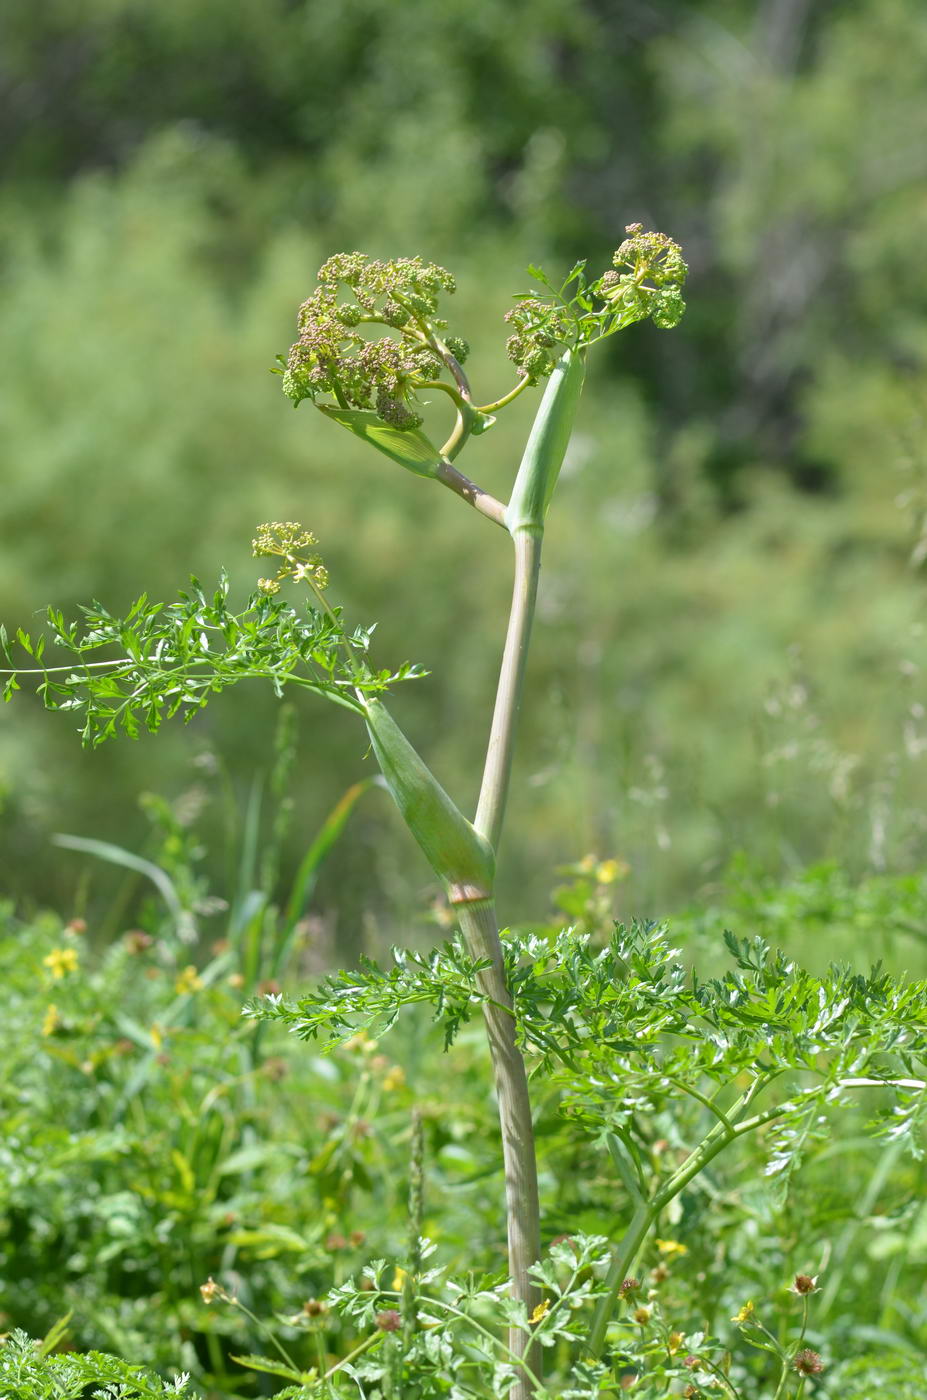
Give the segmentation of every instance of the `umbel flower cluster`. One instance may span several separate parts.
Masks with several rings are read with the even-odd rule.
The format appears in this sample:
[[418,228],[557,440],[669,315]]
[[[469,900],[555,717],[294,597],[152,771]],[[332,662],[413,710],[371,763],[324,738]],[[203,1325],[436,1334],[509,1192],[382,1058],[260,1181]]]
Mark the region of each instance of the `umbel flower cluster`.
[[[330,257],[318,271],[319,286],[300,308],[298,318],[299,337],[286,356],[282,390],[296,405],[304,399],[328,395],[342,408],[374,409],[383,421],[403,430],[418,427],[422,420],[412,403],[417,390],[437,379],[450,365],[463,363],[469,348],[460,338],[440,339],[447,323],[439,314],[439,294],[455,292],[455,281],[446,269],[415,257],[379,262],[357,252]],[[396,334],[370,339],[361,327],[382,325]]]
[[252,542],[252,556],[257,557],[278,557],[282,560],[275,577],[258,579],[260,593],[271,595],[277,593],[285,579],[308,583],[318,590],[324,589],[328,582],[328,574],[321,557],[315,549],[318,542],[314,534],[296,522],[271,522],[260,525]]
[[[439,388],[453,399],[467,420],[467,431],[483,431],[490,419],[477,426],[468,410],[475,409],[463,365],[470,349],[465,341],[449,334],[440,310],[440,297],[455,292],[455,280],[445,268],[417,257],[380,261],[357,252],[332,255],[319,270],[317,288],[299,308],[298,338],[280,362],[284,392],[295,405],[308,398],[324,409],[341,412],[366,411],[391,428],[410,432],[421,427],[421,392]],[[539,268],[528,269],[538,287],[519,295],[505,318],[510,327],[506,350],[521,376],[515,389],[498,402],[507,403],[523,388],[549,375],[565,349],[581,351],[614,332],[648,317],[661,329],[676,326],[686,308],[681,292],[688,271],[678,244],[664,233],[644,232],[642,224],[630,224],[609,270],[591,282],[580,262],[561,285],[555,285]]]
[[682,290],[688,270],[679,245],[666,234],[645,231],[640,223],[626,226],[627,236],[613,256],[613,267],[593,282],[586,280],[585,263],[577,264],[561,288],[555,288],[538,268],[529,271],[547,290],[525,293],[505,316],[513,329],[506,346],[509,357],[531,383],[550,374],[564,346],[583,348],[648,316],[661,330],[677,326],[685,310]]

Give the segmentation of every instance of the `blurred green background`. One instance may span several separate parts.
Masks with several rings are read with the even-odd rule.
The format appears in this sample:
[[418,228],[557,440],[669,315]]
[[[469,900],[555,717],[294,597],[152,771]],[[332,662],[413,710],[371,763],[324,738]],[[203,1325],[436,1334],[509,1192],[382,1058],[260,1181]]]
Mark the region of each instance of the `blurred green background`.
[[[472,380],[485,402],[508,387],[502,316],[530,261],[559,272],[586,255],[600,269],[632,220],[672,233],[690,259],[689,313],[674,333],[634,327],[598,356],[553,513],[504,857],[501,916],[509,921],[543,908],[552,866],[592,851],[627,861],[626,911],[658,915],[711,892],[738,850],[770,875],[832,858],[853,874],[918,866],[926,829],[919,784],[927,740],[923,567],[927,552],[927,288],[923,251],[927,243],[927,12],[920,0],[709,0],[702,4],[593,0],[475,0],[464,6],[366,0],[161,0],[49,0],[5,9],[0,25],[2,350],[0,619],[33,628],[37,609],[97,598],[119,610],[140,592],[171,598],[193,571],[210,584],[225,563],[243,596],[257,575],[248,547],[257,521],[295,518],[314,528],[350,619],[379,621],[377,656],[421,661],[433,675],[396,696],[395,711],[460,804],[473,807],[511,580],[506,540],[447,494],[365,451],[307,407],[293,414],[268,371],[325,256],[340,248],[439,260],[458,276],[452,329],[472,342]],[[54,830],[145,848],[153,838],[139,795],[155,790],[193,817],[220,894],[231,798],[242,808],[271,757],[278,702],[243,686],[185,728],[83,754],[68,716],[48,716],[27,696],[0,710],[0,876],[21,902],[95,915],[119,892],[126,921],[136,893],[110,868],[48,846]],[[435,890],[428,870],[379,791],[364,797],[316,895],[331,938],[349,949],[420,919]],[[372,765],[352,716],[302,702],[287,863],[294,866],[332,802]],[[460,462],[489,489],[505,494],[534,408],[527,395]]]

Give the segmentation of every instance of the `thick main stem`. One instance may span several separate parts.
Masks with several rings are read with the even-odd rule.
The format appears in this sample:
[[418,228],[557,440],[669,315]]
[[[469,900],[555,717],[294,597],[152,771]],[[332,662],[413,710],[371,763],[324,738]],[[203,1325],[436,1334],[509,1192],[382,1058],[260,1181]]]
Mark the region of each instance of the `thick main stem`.
[[478,806],[474,824],[497,853],[503,823],[513,757],[515,732],[523,687],[531,628],[535,609],[543,532],[540,526],[523,526],[514,532],[515,570],[512,602]]
[[[516,1041],[516,1022],[506,978],[495,907],[490,899],[459,904],[458,913],[461,929],[471,953],[491,962],[481,975],[481,989],[488,999],[484,1004],[484,1014],[493,1064],[504,1157],[509,1268],[513,1296],[524,1304],[529,1319],[539,1298],[528,1271],[540,1256],[540,1219],[533,1123],[525,1062]],[[513,595],[475,825],[496,851],[500,839],[511,771],[516,725],[523,687],[529,641],[536,600],[542,537],[541,527],[521,527],[514,532],[515,568]],[[513,1327],[509,1337],[510,1350],[524,1357],[533,1374],[539,1374],[539,1347],[528,1348],[525,1332]],[[511,1400],[529,1400],[533,1388],[528,1374],[521,1374],[511,1392]]]
[[[479,975],[479,987],[485,997],[484,1016],[492,1059],[502,1139],[505,1183],[509,1266],[513,1296],[525,1304],[529,1319],[539,1297],[527,1271],[540,1255],[539,1201],[533,1125],[525,1062],[516,1041],[516,1024],[506,980],[494,902],[489,899],[461,904],[457,909],[461,930],[472,955],[489,959],[491,964]],[[538,1375],[539,1356],[526,1353],[527,1338],[521,1329],[511,1328],[508,1347],[517,1355],[523,1355],[531,1370]],[[532,1390],[528,1376],[521,1375],[510,1393],[511,1400],[528,1400]]]

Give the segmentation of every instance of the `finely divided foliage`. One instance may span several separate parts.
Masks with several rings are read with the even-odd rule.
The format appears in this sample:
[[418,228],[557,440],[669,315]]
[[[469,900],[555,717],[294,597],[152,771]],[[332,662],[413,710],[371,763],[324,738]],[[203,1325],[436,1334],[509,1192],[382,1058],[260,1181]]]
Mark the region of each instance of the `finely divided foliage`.
[[[74,658],[68,666],[21,667],[6,680],[4,695],[8,700],[29,672],[42,677],[35,687],[47,709],[75,712],[80,718],[83,744],[94,748],[121,732],[134,739],[142,727],[155,733],[164,721],[180,713],[186,723],[207,705],[211,696],[243,680],[268,680],[278,696],[287,684],[316,694],[361,713],[359,694],[374,696],[396,683],[425,674],[417,665],[403,664],[396,671],[371,669],[365,662],[373,627],[344,631],[339,609],[323,610],[308,603],[301,611],[272,596],[280,581],[264,579],[240,612],[228,608],[229,580],[224,572],[215,591],[207,593],[196,578],[173,604],[150,603],[144,594],[119,618],[97,603],[81,608],[82,622],[67,622],[60,611],[49,608],[47,618],[52,644]],[[45,636],[35,639],[19,630],[14,642],[39,664],[45,659]],[[0,655],[12,666],[12,642],[0,628]]]
[[[596,947],[586,935],[569,929],[555,937],[509,934],[503,943],[521,1043],[535,1068],[560,1086],[562,1108],[600,1137],[616,1132],[626,1143],[636,1173],[644,1121],[687,1095],[700,1105],[718,1141],[775,1122],[779,1130],[770,1142],[769,1171],[777,1174],[798,1164],[804,1127],[825,1110],[867,1090],[882,1089],[873,1106],[876,1131],[903,1140],[920,1156],[927,1105],[927,982],[900,982],[876,968],[867,977],[836,966],[819,978],[800,968],[760,940],[727,939],[734,966],[708,982],[682,964],[660,925],[617,926],[606,947]],[[295,1035],[333,1047],[363,1028],[380,1036],[394,1025],[403,1006],[430,1003],[448,1046],[484,998],[476,981],[482,964],[470,957],[460,938],[424,954],[395,948],[386,971],[367,958],[354,973],[338,972],[295,1001],[278,995],[249,1004],[245,1014],[283,1022]],[[767,1087],[775,1101],[761,1110],[746,1111]]]
[[49,1354],[67,1329],[62,1324],[39,1345],[21,1331],[14,1331],[0,1347],[0,1395],[6,1400],[150,1400],[167,1400],[188,1394],[189,1377],[184,1374],[171,1381],[166,1381],[139,1366],[131,1365],[115,1357],[97,1352],[82,1354]]

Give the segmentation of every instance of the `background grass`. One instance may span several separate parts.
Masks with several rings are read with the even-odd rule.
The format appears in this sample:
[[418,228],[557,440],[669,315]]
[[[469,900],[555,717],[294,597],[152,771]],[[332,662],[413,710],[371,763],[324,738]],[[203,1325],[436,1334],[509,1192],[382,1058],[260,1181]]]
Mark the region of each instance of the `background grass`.
[[[633,329],[596,366],[553,517],[502,884],[506,918],[543,895],[545,868],[590,849],[629,861],[628,908],[659,913],[692,898],[742,847],[770,871],[833,857],[854,871],[916,865],[924,832],[918,793],[923,746],[924,292],[920,269],[927,142],[920,88],[927,21],[915,0],[815,8],[782,3],[639,6],[475,4],[452,16],[413,2],[386,16],[378,6],[245,5],[219,23],[210,0],[158,7],[101,3],[9,15],[2,82],[7,124],[0,342],[3,354],[1,615],[8,626],[31,624],[36,608],[98,597],[116,609],[142,591],[169,597],[192,571],[209,580],[226,563],[243,593],[254,579],[247,543],[261,518],[300,518],[317,531],[348,616],[379,621],[379,654],[422,661],[434,675],[397,702],[404,722],[460,801],[472,805],[509,587],[505,544],[449,496],[374,459],[306,408],[294,415],[266,370],[290,339],[294,313],[329,250],[360,245],[379,255],[415,251],[450,264],[459,279],[454,325],[473,343],[473,379],[491,397],[508,383],[501,317],[529,259],[561,267],[583,254],[603,264],[632,217],[680,237],[692,265],[689,314],[675,334]],[[226,697],[189,730],[90,756],[79,753],[66,716],[50,719],[23,700],[0,712],[3,884],[21,898],[100,914],[114,890],[106,873],[70,856],[48,861],[48,834],[57,828],[140,846],[147,838],[137,794],[154,786],[172,799],[199,783],[198,757],[215,750],[241,796],[268,759],[275,701],[256,689]],[[355,945],[365,917],[406,923],[431,895],[430,875],[383,802],[366,803],[317,897]],[[289,867],[344,785],[369,770],[363,737],[349,718],[304,707]],[[510,482],[532,407],[523,400],[468,452],[465,467],[502,495]]]

